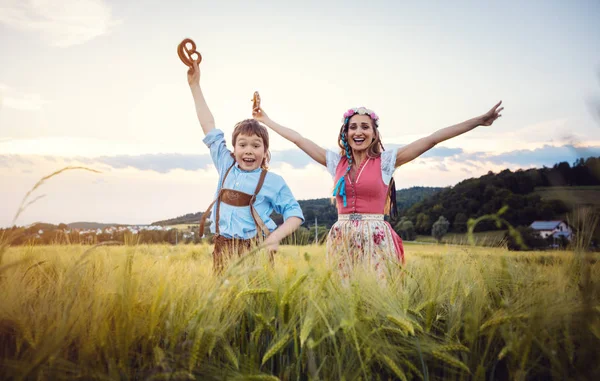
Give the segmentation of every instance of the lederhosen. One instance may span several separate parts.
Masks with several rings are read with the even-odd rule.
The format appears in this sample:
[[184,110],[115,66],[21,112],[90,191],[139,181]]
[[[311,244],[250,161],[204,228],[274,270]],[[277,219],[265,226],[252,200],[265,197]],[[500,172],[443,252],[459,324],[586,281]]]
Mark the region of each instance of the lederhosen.
[[[225,261],[235,253],[239,256],[261,242],[268,236],[270,232],[260,217],[253,205],[257,195],[261,189],[267,173],[266,169],[262,169],[254,194],[251,195],[240,191],[229,189],[223,189],[225,181],[235,162],[228,169],[223,178],[217,197],[209,206],[201,217],[199,229],[199,236],[203,237],[206,218],[210,215],[213,206],[216,202],[215,221],[212,221],[215,225],[214,247],[213,254],[213,263],[215,272],[221,272]],[[237,207],[249,206],[254,221],[256,226],[257,233],[256,237],[250,239],[228,238],[220,235],[219,223],[220,215],[220,202]]]

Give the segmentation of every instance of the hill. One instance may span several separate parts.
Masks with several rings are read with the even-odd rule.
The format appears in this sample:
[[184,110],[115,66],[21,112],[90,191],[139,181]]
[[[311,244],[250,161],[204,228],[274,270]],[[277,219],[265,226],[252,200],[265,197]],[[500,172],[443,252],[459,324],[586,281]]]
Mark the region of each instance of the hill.
[[114,227],[119,226],[123,226],[123,224],[111,223],[106,223],[86,222],[73,222],[75,223],[71,223],[67,224],[67,226],[73,229],[101,229],[113,226]]
[[190,213],[180,216],[173,218],[152,222],[151,225],[166,225],[189,224],[198,224],[203,212],[197,212],[195,213]]
[[397,206],[399,212],[401,213],[426,198],[434,195],[446,188],[439,187],[428,187],[416,186],[410,188],[402,189],[396,192]]
[[[506,205],[510,209],[502,216],[514,226],[528,226],[533,220],[542,220],[561,219],[575,207],[583,205],[597,206],[600,198],[600,158],[590,158],[586,160],[578,159],[572,168],[567,162],[558,163],[551,168],[520,170],[513,172],[508,169],[496,174],[492,172],[478,178],[467,179],[416,204],[406,211],[405,216],[412,221],[418,234],[430,234],[432,225],[442,215],[451,222],[451,231],[459,233],[466,231],[467,220],[496,212]],[[478,230],[494,230],[500,228],[490,221],[486,221],[478,225]]]

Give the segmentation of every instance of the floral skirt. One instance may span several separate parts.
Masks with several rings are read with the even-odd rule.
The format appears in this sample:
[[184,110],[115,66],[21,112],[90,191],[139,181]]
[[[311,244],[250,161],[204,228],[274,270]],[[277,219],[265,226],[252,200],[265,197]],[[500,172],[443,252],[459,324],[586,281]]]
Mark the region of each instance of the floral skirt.
[[358,215],[367,217],[359,219],[349,219],[347,215],[340,215],[340,219],[332,226],[327,239],[327,255],[328,263],[337,268],[342,277],[349,277],[353,269],[359,266],[376,271],[379,277],[384,278],[386,271],[387,265],[400,263],[404,265],[404,250],[402,241],[388,222],[384,221],[382,215]]

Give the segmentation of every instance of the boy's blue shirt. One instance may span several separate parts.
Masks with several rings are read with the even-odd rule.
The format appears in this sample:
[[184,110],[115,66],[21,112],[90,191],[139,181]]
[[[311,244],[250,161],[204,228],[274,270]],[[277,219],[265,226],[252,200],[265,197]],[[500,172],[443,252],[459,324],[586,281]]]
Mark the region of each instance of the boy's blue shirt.
[[[269,230],[274,231],[277,226],[270,216],[273,211],[283,215],[284,221],[291,217],[297,217],[304,221],[304,217],[300,206],[282,177],[271,172],[267,172],[263,185],[256,198],[254,207]],[[247,239],[255,237],[257,233],[256,226],[251,214],[249,206],[243,207],[236,207],[221,202],[220,207],[220,217],[219,226],[220,234],[228,238],[236,238]],[[202,141],[208,146],[214,164],[219,174],[219,180],[215,194],[215,199],[227,170],[235,161],[226,145],[223,131],[213,128]],[[258,168],[252,171],[241,170],[236,162],[225,179],[224,188],[237,190],[249,194],[254,194],[262,169]],[[216,212],[216,203],[211,213],[211,220],[215,222]],[[210,229],[213,234],[216,230],[215,223],[212,223]]]

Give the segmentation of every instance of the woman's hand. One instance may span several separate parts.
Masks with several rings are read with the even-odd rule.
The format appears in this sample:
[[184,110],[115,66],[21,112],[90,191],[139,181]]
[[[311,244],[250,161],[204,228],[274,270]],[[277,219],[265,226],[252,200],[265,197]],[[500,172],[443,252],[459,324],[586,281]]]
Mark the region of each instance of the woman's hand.
[[480,122],[479,124],[483,126],[491,126],[497,118],[502,117],[500,113],[503,109],[503,107],[498,108],[502,103],[502,101],[500,101],[491,109],[486,113],[481,116],[480,117]]
[[262,108],[257,108],[259,109],[255,109],[252,111],[252,115],[254,119],[262,123],[266,123],[269,119],[268,115],[266,114]]

